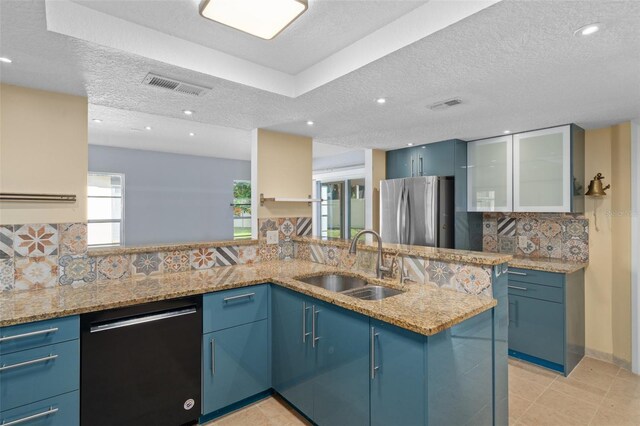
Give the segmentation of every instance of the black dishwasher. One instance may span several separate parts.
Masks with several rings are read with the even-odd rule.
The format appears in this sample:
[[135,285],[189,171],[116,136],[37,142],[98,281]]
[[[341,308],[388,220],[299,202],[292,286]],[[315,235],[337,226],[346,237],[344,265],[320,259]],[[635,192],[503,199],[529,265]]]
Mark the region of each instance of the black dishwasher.
[[145,425],[162,426],[190,425],[196,423],[201,411],[201,370],[202,300],[201,296],[163,301],[81,315],[81,426],[141,426]]

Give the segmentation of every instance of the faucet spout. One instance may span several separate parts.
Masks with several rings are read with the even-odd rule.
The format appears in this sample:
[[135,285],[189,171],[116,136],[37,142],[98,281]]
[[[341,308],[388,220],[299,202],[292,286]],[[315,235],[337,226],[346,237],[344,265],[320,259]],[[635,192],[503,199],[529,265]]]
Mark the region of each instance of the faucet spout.
[[362,235],[369,234],[373,235],[377,241],[377,255],[376,274],[377,278],[382,279],[384,273],[390,270],[382,265],[382,240],[380,236],[376,231],[372,230],[365,230],[360,231],[352,238],[349,250],[349,254],[355,254],[357,251],[357,243],[359,239]]

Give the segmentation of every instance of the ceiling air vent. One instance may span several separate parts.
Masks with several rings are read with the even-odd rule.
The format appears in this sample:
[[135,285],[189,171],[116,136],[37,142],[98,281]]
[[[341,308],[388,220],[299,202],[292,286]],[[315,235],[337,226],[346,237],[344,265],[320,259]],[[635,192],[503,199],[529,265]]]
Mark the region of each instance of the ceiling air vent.
[[169,78],[150,73],[149,72],[142,83],[142,84],[165,89],[184,94],[195,96],[202,96],[207,93],[210,89],[205,87],[192,84]]
[[453,98],[453,99],[446,100],[444,101],[438,102],[429,106],[430,109],[435,111],[440,110],[446,109],[460,104],[462,103],[461,99],[457,98]]

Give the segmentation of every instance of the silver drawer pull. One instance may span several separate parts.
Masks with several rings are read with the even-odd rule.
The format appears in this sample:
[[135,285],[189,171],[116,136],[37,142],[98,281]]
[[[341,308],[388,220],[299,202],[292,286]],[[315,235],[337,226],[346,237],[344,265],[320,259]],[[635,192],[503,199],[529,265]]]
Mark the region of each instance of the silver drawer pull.
[[36,359],[15,364],[9,365],[2,364],[0,367],[0,372],[1,372],[12,369],[26,366],[38,363],[46,362],[47,361],[56,359],[59,355],[50,354],[50,355],[42,358]]
[[519,290],[526,291],[528,291],[528,289],[524,287],[509,285],[508,284],[508,288]]
[[60,329],[56,328],[51,328],[49,329],[36,331],[12,336],[0,337],[0,342],[4,342],[18,339],[41,335],[46,334],[54,333],[58,331]]
[[514,271],[508,270],[508,274],[523,276],[527,276],[528,274],[526,273]]
[[51,407],[46,411],[9,422],[3,421],[0,425],[5,426],[11,426],[16,425],[33,420],[51,415],[55,414],[60,409]]
[[247,294],[243,294],[235,296],[226,297],[222,300],[225,302],[239,299],[248,298],[249,298],[255,295],[255,293],[245,293]]
[[211,352],[211,374],[214,375],[215,375],[215,340],[213,337],[210,342]]

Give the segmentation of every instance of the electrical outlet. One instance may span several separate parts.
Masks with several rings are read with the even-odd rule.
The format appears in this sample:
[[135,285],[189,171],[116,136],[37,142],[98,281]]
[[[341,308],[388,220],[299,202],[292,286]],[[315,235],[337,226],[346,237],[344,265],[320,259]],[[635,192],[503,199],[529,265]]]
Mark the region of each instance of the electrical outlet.
[[279,235],[277,230],[272,230],[274,231],[267,231],[266,234],[267,244],[269,245],[278,244]]

